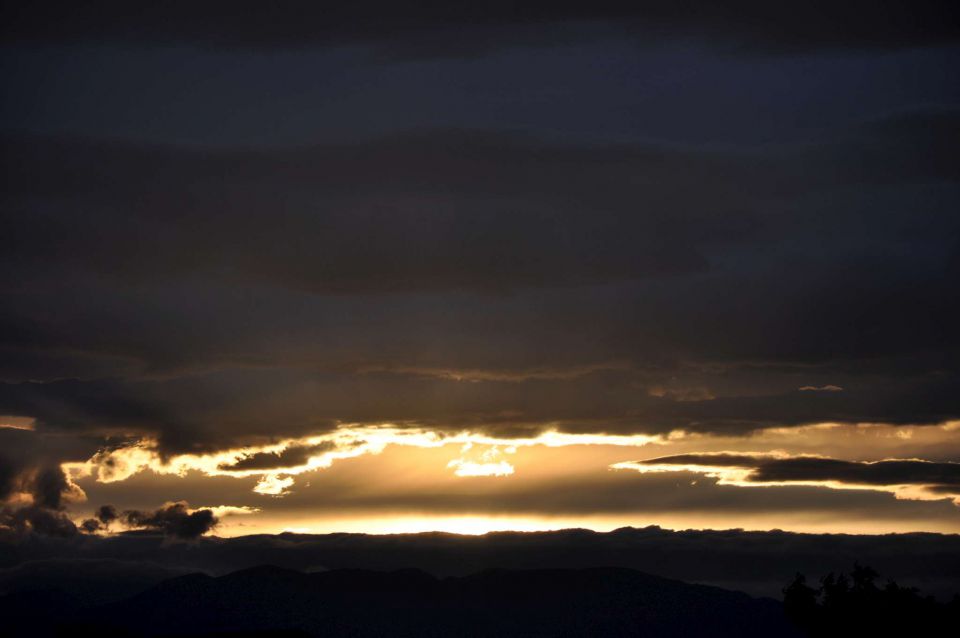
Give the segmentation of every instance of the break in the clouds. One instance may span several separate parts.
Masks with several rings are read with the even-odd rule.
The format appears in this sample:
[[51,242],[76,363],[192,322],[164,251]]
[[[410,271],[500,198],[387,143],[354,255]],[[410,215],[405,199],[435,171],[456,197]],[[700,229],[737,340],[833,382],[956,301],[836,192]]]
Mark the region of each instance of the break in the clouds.
[[[134,533],[184,538],[254,529],[279,531],[314,514],[344,524],[411,511],[423,516],[550,517],[667,520],[712,527],[749,515],[757,527],[842,517],[838,530],[887,529],[899,516],[925,529],[956,530],[956,509],[948,502],[891,498],[955,499],[954,482],[930,474],[954,467],[960,404],[960,217],[958,32],[950,3],[617,3],[402,7],[384,2],[318,9],[307,3],[88,3],[7,3],[3,7],[0,69],[13,97],[0,107],[0,494],[3,527],[16,537],[45,529],[60,535]],[[725,452],[745,465],[709,466],[713,482],[690,475],[609,471],[625,459]]]

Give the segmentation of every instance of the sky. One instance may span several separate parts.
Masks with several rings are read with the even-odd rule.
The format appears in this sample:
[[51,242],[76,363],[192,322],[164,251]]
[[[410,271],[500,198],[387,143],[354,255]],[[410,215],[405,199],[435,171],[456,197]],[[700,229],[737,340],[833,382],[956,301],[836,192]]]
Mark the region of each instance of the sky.
[[947,2],[650,2],[422,4],[359,2],[337,7],[301,2],[167,2],[154,5],[98,0],[86,3],[4,2],[2,8],[0,143],[0,534],[64,536],[146,530],[187,538],[208,534],[529,530],[637,527],[863,533],[960,531],[960,25]]

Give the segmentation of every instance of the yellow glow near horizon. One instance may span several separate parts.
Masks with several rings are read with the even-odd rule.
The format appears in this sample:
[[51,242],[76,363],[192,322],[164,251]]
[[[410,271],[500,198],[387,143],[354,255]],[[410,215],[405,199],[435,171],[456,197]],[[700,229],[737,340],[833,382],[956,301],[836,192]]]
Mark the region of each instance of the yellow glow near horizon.
[[[466,431],[449,434],[410,428],[346,426],[324,434],[201,455],[180,455],[161,461],[149,440],[99,454],[85,462],[63,464],[70,478],[87,491],[95,506],[105,503],[144,509],[156,508],[158,501],[131,499],[130,494],[172,494],[199,509],[198,503],[219,503],[221,523],[214,534],[225,536],[280,532],[286,529],[308,532],[400,533],[434,531],[473,534],[502,530],[538,531],[579,527],[601,531],[627,526],[659,525],[669,529],[738,528],[820,532],[881,533],[916,531],[960,532],[960,518],[932,508],[899,511],[878,505],[874,495],[864,511],[840,509],[828,497],[823,510],[794,512],[779,507],[763,513],[751,506],[722,513],[712,506],[698,507],[705,495],[693,495],[689,512],[664,507],[663,490],[705,488],[706,484],[772,490],[782,486],[810,486],[824,489],[887,492],[895,498],[916,501],[946,500],[947,496],[917,486],[858,485],[826,481],[762,483],[750,479],[751,468],[636,464],[626,459],[681,454],[747,454],[772,457],[823,456],[883,460],[893,451],[919,456],[935,445],[942,455],[959,448],[956,422],[938,426],[820,425],[789,429],[773,429],[742,438],[680,433],[664,436],[580,435],[550,431],[522,439],[507,439]],[[273,469],[229,469],[234,464],[264,452],[279,454],[293,446],[319,445],[318,452],[306,459],[288,453],[302,465]],[[676,488],[671,478],[649,479],[658,492],[644,492],[647,484],[624,476],[635,471],[678,475]],[[895,520],[892,512],[908,512],[903,520]],[[701,482],[684,471],[711,478]],[[635,490],[636,506],[629,493],[614,490]]]
[[214,535],[227,538],[256,534],[273,534],[287,532],[302,534],[356,533],[361,534],[413,534],[434,532],[477,536],[497,532],[544,532],[573,529],[584,529],[602,533],[625,527],[639,528],[657,526],[667,530],[737,529],[747,531],[768,531],[772,529],[800,533],[875,534],[926,532],[953,534],[960,532],[960,525],[939,519],[911,520],[865,518],[840,522],[832,513],[799,512],[787,514],[719,514],[715,516],[671,512],[615,515],[537,516],[482,514],[454,515],[414,515],[401,513],[353,514],[318,518],[305,515],[287,519],[270,517],[255,521],[247,517],[222,522],[214,531]]

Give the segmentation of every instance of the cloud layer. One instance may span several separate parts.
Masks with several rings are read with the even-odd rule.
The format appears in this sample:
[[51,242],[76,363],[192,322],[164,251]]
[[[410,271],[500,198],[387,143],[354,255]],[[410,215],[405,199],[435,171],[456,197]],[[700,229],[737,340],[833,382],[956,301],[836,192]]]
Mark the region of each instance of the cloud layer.
[[[957,177],[947,141],[958,133],[955,111],[923,111],[874,123],[817,144],[746,152],[712,152],[636,146],[570,146],[510,135],[446,132],[284,151],[212,152],[71,140],[9,139],[4,224],[14,240],[5,255],[4,365],[0,412],[35,417],[41,429],[151,434],[169,452],[234,446],[254,437],[307,434],[345,423],[408,423],[447,429],[560,426],[570,431],[661,433],[676,430],[723,432],[822,422],[941,423],[959,415],[956,324],[960,310],[952,282],[958,270],[955,217],[940,211]],[[847,200],[849,189],[880,189],[926,201],[926,211],[899,205],[867,210]],[[857,247],[820,242],[819,255],[798,256],[797,243],[809,249],[827,233],[867,232],[872,240]],[[905,229],[911,252],[880,258],[879,250],[903,246]]]
[[722,483],[745,486],[814,485],[845,489],[879,489],[892,492],[903,498],[953,499],[960,506],[960,463],[939,463],[915,459],[893,459],[860,462],[812,456],[786,456],[774,454],[760,455],[715,453],[711,454],[683,454],[617,464],[617,468],[639,470],[643,472],[686,471],[702,473],[719,478]]
[[[960,416],[960,217],[958,29],[948,2],[758,3],[495,3],[402,7],[380,2],[319,9],[310,3],[170,2],[145,8],[107,1],[3,3],[0,71],[13,97],[0,105],[0,527],[12,539],[47,531],[84,543],[106,534],[188,538],[409,516],[477,518],[490,529],[499,513],[544,529],[553,515],[576,524],[601,516],[607,529],[637,516],[678,525],[802,526],[828,520],[841,530],[959,529],[954,472]],[[647,472],[610,472],[624,458],[663,460],[630,466]]]

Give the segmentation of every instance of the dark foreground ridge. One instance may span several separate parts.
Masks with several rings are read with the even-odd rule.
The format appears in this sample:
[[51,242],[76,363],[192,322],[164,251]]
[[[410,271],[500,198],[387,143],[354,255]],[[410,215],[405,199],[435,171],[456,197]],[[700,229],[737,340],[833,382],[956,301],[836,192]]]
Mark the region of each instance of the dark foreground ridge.
[[262,566],[218,577],[194,574],[168,579],[132,597],[105,605],[82,606],[57,591],[22,593],[0,598],[0,610],[13,636],[88,635],[135,636],[300,636],[349,637],[377,636],[498,637],[619,636],[758,637],[799,635],[789,623],[779,602],[709,586],[694,585],[622,568],[523,570],[490,570],[469,576],[440,579],[418,570],[383,572],[363,570],[336,570],[312,573]]

